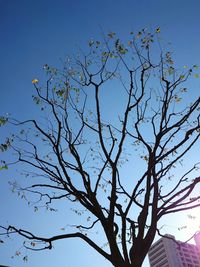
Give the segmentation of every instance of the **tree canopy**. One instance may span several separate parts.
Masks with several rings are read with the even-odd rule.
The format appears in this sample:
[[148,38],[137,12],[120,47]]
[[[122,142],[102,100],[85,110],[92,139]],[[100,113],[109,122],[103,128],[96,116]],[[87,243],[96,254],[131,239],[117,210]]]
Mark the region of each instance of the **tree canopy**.
[[[168,49],[163,49],[159,39],[160,27],[152,33],[145,29],[135,34],[131,31],[128,41],[122,41],[114,32],[110,32],[99,40],[90,39],[87,52],[79,50],[76,56],[68,57],[63,64],[63,69],[58,69],[45,64],[46,82],[36,78],[32,80],[35,92],[33,99],[40,110],[41,116],[21,121],[8,116],[0,116],[0,127],[10,124],[19,128],[19,132],[6,139],[0,146],[1,152],[14,151],[13,157],[16,164],[23,169],[29,186],[18,185],[17,180],[10,185],[29,203],[38,200],[34,207],[43,206],[50,210],[54,210],[52,204],[58,201],[64,203],[77,214],[82,215],[78,224],[62,229],[63,233],[47,237],[39,236],[30,229],[19,229],[13,225],[1,226],[1,235],[17,233],[25,238],[24,246],[33,250],[51,249],[54,242],[63,239],[80,238],[110,262],[115,267],[140,267],[156,235],[160,234],[159,221],[163,216],[198,207],[200,197],[196,190],[200,180],[197,174],[198,164],[194,159],[193,165],[182,168],[183,161],[189,151],[195,149],[200,135],[199,112],[200,98],[192,95],[192,84],[190,80],[198,77],[197,65],[177,67],[172,54]],[[97,228],[104,238],[104,247],[98,242],[98,238],[89,233]],[[9,168],[11,162],[1,161],[1,170]],[[31,198],[30,193],[37,197]]]

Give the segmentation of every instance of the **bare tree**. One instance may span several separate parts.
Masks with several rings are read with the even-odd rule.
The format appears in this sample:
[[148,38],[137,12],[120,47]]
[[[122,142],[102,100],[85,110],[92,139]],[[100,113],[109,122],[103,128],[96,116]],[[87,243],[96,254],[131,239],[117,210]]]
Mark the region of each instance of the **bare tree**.
[[[17,233],[25,238],[24,246],[33,250],[51,249],[54,241],[79,237],[116,267],[140,267],[159,229],[158,224],[160,219],[167,214],[179,212],[198,207],[200,196],[195,194],[200,177],[195,178],[193,172],[198,169],[197,161],[181,174],[176,171],[189,151],[194,148],[199,138],[199,106],[200,98],[188,99],[187,91],[194,90],[186,87],[189,79],[199,76],[196,72],[197,66],[180,68],[176,67],[170,52],[162,50],[158,37],[160,28],[153,34],[144,29],[136,35],[130,32],[130,39],[126,45],[112,32],[105,36],[102,41],[90,40],[88,53],[79,52],[76,58],[67,58],[62,70],[44,66],[48,78],[44,84],[36,79],[32,80],[37,94],[33,98],[43,114],[40,118],[22,121],[1,117],[1,125],[7,122],[20,127],[20,132],[0,146],[2,151],[10,147],[17,156],[17,162],[28,168],[26,174],[30,180],[29,186],[23,187],[13,182],[13,187],[27,199],[27,193],[32,193],[38,196],[40,201],[49,209],[53,209],[51,205],[56,201],[70,202],[70,206],[78,213],[81,208],[84,212],[79,225],[65,229],[65,233],[47,237],[38,236],[30,231],[19,229],[14,226],[2,226],[2,234]],[[106,247],[102,247],[90,234],[91,228],[104,232]],[[1,168],[7,168],[8,164],[4,162]],[[82,218],[86,218],[84,225]]]

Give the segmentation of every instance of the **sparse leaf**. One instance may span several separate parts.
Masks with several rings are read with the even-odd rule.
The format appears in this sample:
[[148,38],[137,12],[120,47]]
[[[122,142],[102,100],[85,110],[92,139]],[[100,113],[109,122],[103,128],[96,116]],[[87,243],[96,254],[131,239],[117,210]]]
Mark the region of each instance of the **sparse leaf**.
[[[59,70],[46,64],[44,66],[46,80],[38,86],[38,79],[33,79],[32,83],[36,90],[32,100],[39,106],[36,113],[31,107],[31,112],[26,110],[21,111],[23,120],[9,116],[8,131],[12,127],[17,127],[14,135],[0,143],[0,152],[5,152],[6,161],[0,160],[0,170],[11,168],[16,162],[21,170],[11,169],[16,181],[10,182],[11,190],[19,196],[19,200],[24,199],[35,212],[43,210],[48,214],[48,221],[45,225],[48,229],[49,235],[42,232],[42,228],[35,234],[19,225],[11,227],[0,227],[6,238],[14,238],[14,233],[23,236],[22,247],[15,253],[18,257],[22,249],[41,250],[53,247],[54,241],[75,238],[85,241],[106,258],[114,266],[134,265],[134,254],[142,266],[144,253],[138,253],[140,248],[145,248],[146,254],[160,227],[158,220],[162,221],[162,217],[183,210],[188,210],[200,204],[198,188],[200,183],[199,168],[192,150],[197,151],[196,146],[199,135],[199,103],[198,92],[192,92],[196,89],[189,81],[192,75],[198,79],[198,66],[194,64],[191,69],[174,64],[172,52],[166,50],[159,37],[160,27],[151,32],[144,28],[135,35],[127,37],[131,40],[117,38],[114,32],[107,33],[98,41],[92,39],[88,42],[87,51],[79,49],[78,53],[67,59]],[[60,234],[55,232],[53,218],[66,226],[57,229]],[[55,212],[54,204],[61,209],[61,213],[65,215],[60,217]],[[7,122],[7,117],[0,117],[0,127]],[[100,240],[96,240],[94,234],[100,232]],[[101,251],[100,246],[105,243],[107,247]],[[185,228],[174,225],[179,231]],[[27,256],[23,257],[23,261],[27,262]],[[38,227],[44,226],[42,220]],[[10,170],[0,174],[9,174]],[[40,220],[38,212],[35,216]],[[21,182],[24,176],[28,178]],[[185,94],[188,90],[191,95]]]

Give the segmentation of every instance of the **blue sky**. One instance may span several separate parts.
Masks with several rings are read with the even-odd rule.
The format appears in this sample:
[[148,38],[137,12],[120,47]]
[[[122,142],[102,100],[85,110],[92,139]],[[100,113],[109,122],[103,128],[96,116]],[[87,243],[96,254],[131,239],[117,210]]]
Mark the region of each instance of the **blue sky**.
[[[42,66],[46,63],[55,66],[59,66],[60,62],[66,55],[74,53],[78,47],[85,47],[88,39],[100,36],[102,31],[116,31],[121,36],[126,36],[131,30],[135,31],[147,27],[153,30],[159,26],[161,28],[163,41],[171,41],[176,60],[180,66],[200,63],[199,49],[200,45],[200,19],[199,14],[200,4],[198,0],[183,1],[179,0],[126,0],[122,1],[116,0],[73,0],[56,0],[0,0],[0,97],[0,115],[8,112],[17,117],[23,118],[27,114],[32,112],[32,98],[33,91],[31,80],[42,75]],[[73,241],[57,242],[54,250],[36,253],[29,253],[29,261],[25,264],[18,256],[11,260],[11,256],[21,247],[18,238],[13,238],[8,244],[0,245],[0,264],[16,267],[29,266],[27,267],[44,266],[53,267],[58,266],[62,267],[66,266],[73,267],[85,266],[89,267],[96,266],[110,267],[111,265],[79,241]],[[60,215],[42,213],[35,214],[28,208],[26,204],[10,192],[7,182],[9,175],[21,176],[15,168],[12,173],[0,172],[0,202],[4,204],[0,205],[1,222],[15,222],[18,226],[31,227],[34,231],[39,231],[38,224],[43,225],[47,233],[54,227],[58,229],[65,225],[65,210],[61,210]],[[4,136],[8,133],[0,132]],[[149,266],[146,261],[144,267]]]

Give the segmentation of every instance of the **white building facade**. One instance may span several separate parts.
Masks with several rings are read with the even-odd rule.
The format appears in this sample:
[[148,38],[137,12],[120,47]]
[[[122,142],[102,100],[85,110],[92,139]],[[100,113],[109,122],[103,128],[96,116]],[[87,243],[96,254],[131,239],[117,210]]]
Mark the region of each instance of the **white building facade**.
[[148,254],[150,265],[152,267],[200,267],[200,233],[199,233],[194,237],[196,245],[190,244],[175,240],[175,237],[171,235],[167,235],[163,237],[153,244],[150,249]]

